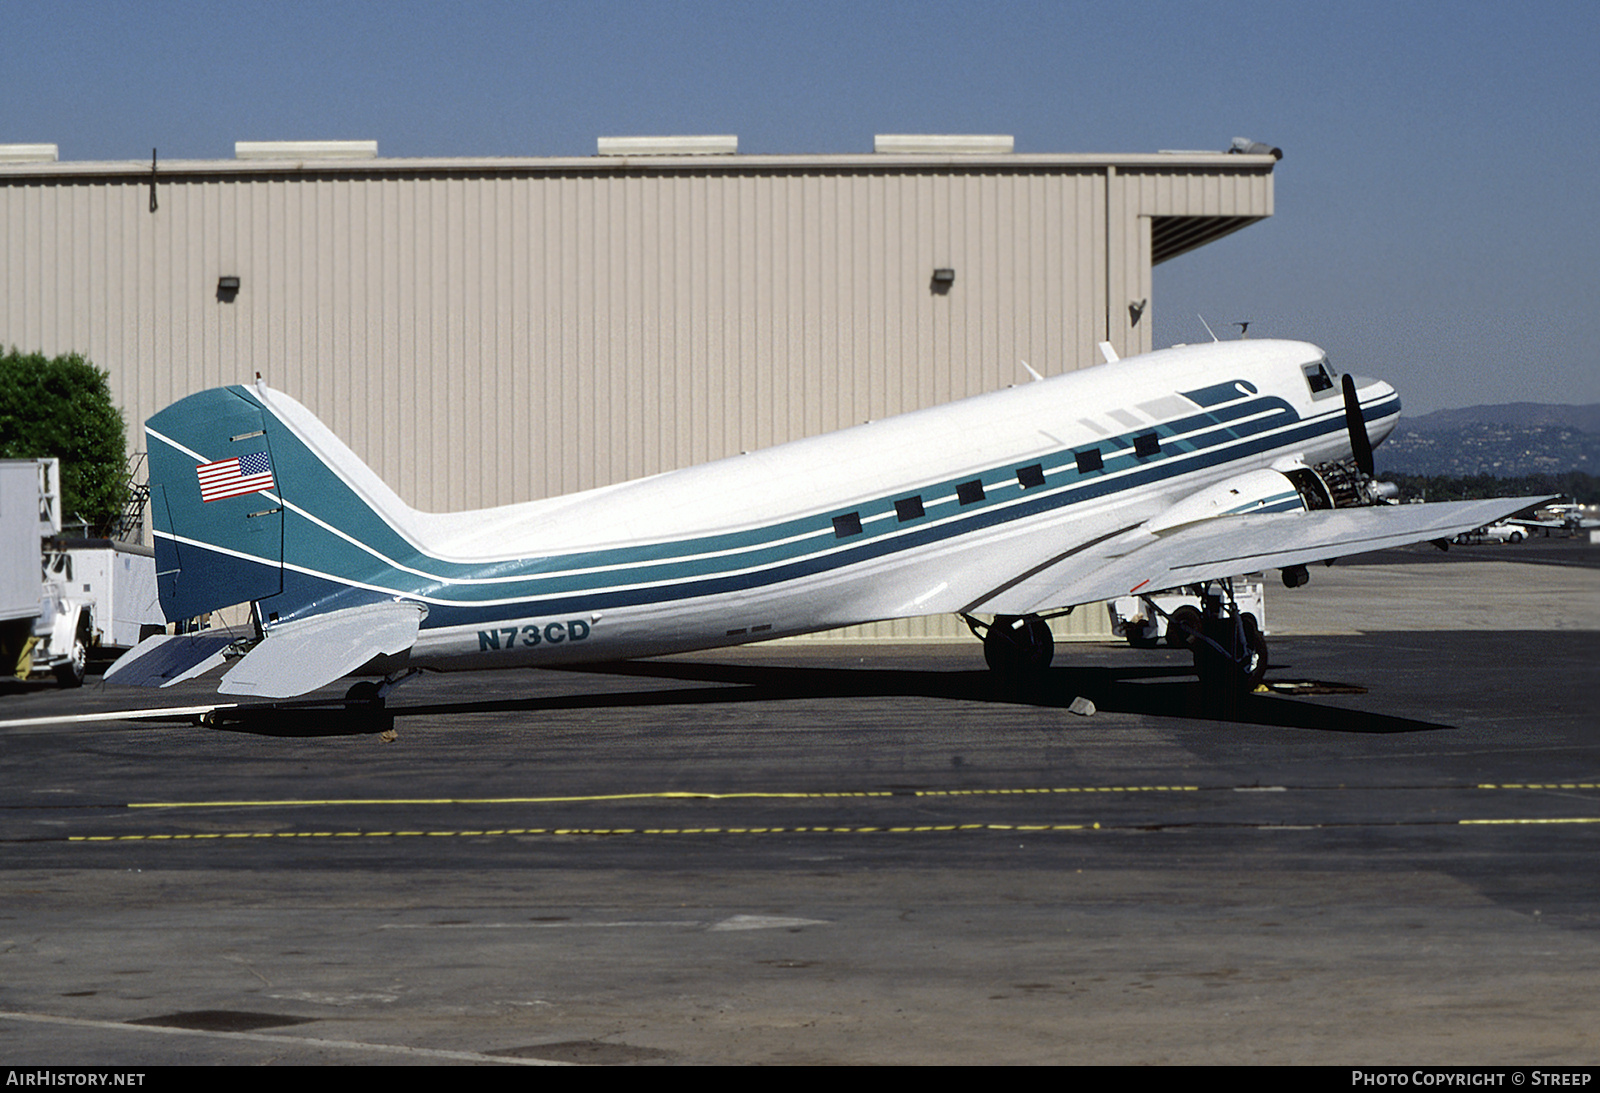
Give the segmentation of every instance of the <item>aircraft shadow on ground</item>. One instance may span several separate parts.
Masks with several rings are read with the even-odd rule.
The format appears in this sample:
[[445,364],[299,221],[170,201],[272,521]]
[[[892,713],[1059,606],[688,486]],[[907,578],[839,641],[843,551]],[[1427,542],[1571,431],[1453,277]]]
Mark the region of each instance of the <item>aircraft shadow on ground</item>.
[[1446,725],[1315,703],[1280,695],[1228,694],[1219,701],[1181,667],[1066,667],[1051,669],[1030,682],[1011,681],[984,670],[947,671],[742,665],[661,660],[606,663],[546,670],[709,684],[701,687],[577,693],[540,697],[389,705],[380,709],[322,703],[247,706],[225,712],[215,728],[279,736],[361,735],[393,729],[396,719],[474,714],[707,705],[805,700],[910,697],[1066,709],[1079,696],[1089,699],[1102,712],[1359,734],[1413,733],[1451,728]]

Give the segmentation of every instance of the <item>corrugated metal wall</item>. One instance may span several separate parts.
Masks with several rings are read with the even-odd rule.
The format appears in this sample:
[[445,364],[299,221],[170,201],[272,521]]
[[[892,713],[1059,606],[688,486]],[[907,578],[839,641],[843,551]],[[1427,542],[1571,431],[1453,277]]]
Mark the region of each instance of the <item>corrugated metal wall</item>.
[[[1021,382],[1021,359],[1047,375],[1092,363],[1103,338],[1125,354],[1149,349],[1149,314],[1128,307],[1150,297],[1151,216],[1269,216],[1271,169],[1173,165],[1135,170],[1077,163],[837,163],[791,157],[656,165],[523,161],[500,165],[369,161],[359,167],[167,164],[156,177],[153,213],[149,171],[46,169],[0,171],[0,343],[51,353],[79,351],[108,371],[131,424],[189,392],[262,375],[312,408],[413,505],[434,510],[480,507],[563,493],[667,470]],[[956,270],[949,292],[934,291],[934,268]],[[218,299],[217,279],[240,277],[237,297]]]

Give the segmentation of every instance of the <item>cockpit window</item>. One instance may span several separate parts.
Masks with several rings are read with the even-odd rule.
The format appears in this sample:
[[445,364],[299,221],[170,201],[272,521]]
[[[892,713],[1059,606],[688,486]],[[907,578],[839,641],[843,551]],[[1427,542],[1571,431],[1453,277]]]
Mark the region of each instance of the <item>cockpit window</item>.
[[1314,363],[1304,365],[1303,370],[1310,390],[1314,398],[1324,397],[1335,392],[1336,386],[1333,371],[1326,357]]

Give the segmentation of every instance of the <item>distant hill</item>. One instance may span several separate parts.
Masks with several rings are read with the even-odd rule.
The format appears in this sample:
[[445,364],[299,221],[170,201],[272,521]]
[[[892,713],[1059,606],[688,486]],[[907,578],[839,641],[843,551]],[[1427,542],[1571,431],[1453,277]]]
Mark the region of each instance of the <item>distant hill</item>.
[[1526,403],[1514,403],[1445,410],[1415,417],[1402,417],[1394,433],[1375,451],[1379,474],[1385,471],[1405,474],[1509,477],[1577,471],[1600,474],[1600,403],[1579,406]]
[[1509,404],[1487,405],[1437,411],[1419,416],[1403,416],[1399,427],[1417,432],[1432,432],[1447,431],[1478,424],[1496,424],[1526,428],[1543,427],[1560,427],[1600,435],[1600,403],[1581,405],[1563,405],[1519,402]]

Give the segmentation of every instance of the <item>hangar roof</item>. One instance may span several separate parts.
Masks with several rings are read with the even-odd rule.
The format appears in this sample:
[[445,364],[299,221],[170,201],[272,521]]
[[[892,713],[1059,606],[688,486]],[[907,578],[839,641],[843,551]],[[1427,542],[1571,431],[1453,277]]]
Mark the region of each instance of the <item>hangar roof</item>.
[[581,157],[447,157],[379,158],[369,155],[268,158],[256,150],[247,158],[204,160],[0,162],[0,181],[117,179],[230,177],[371,178],[562,175],[708,175],[809,173],[1072,174],[1114,172],[1170,181],[1183,177],[1264,176],[1268,186],[1228,208],[1192,208],[1212,204],[1208,196],[1152,193],[1153,205],[1134,214],[1151,216],[1151,262],[1157,265],[1272,215],[1271,176],[1277,161],[1274,155],[1200,152],[1104,154],[955,153],[916,154],[894,153],[799,155],[688,154],[684,155],[601,155]]

